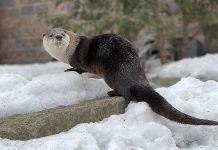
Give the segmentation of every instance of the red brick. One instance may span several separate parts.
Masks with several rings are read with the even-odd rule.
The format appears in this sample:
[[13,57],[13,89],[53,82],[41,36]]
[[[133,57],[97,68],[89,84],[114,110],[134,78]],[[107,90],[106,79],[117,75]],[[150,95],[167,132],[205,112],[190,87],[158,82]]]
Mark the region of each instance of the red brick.
[[14,0],[0,0],[0,6],[3,7],[14,6]]
[[44,20],[38,16],[38,13],[43,12],[47,12],[50,14],[59,14],[68,13],[69,9],[70,8],[68,4],[62,4],[56,8],[53,2],[48,1],[38,0],[0,0],[0,5],[5,7],[0,9],[0,16],[1,20],[0,25],[0,63],[24,63],[39,62],[43,62],[51,60],[51,57],[46,53],[42,47],[42,34],[50,27],[45,24]]
[[35,14],[35,10],[33,5],[26,5],[28,6],[23,6],[21,9],[21,15],[34,15]]

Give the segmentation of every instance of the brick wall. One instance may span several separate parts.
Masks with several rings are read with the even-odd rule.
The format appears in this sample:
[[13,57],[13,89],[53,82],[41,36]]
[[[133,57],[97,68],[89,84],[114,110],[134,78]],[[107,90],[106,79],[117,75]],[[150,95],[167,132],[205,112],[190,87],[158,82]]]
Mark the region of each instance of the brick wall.
[[1,22],[0,23],[0,63],[10,63],[8,64],[17,63],[23,63],[46,62],[52,59],[44,50],[42,46],[42,35],[45,30],[50,27],[45,24],[43,19],[38,16],[39,12],[45,11],[51,14],[63,14],[68,12],[69,7],[65,4],[60,5],[56,8],[52,2],[41,0],[0,0],[0,18]]

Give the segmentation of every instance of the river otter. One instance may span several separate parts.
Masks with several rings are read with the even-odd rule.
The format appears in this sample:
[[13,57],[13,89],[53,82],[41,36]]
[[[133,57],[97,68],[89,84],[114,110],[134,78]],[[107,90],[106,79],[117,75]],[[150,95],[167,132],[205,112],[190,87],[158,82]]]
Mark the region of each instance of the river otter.
[[140,64],[138,56],[136,51],[129,41],[116,34],[104,34],[90,37],[82,36],[73,32],[58,28],[54,28],[47,31],[43,36],[43,44],[45,49],[50,55],[58,60],[68,64],[74,68],[72,68],[65,71],[75,71],[79,73],[88,72],[96,74],[102,77],[105,81],[113,90],[108,92],[108,96],[115,96],[120,95],[124,97],[128,102],[132,100],[139,102],[143,101],[148,103],[152,110],[158,114],[173,121],[185,124],[200,125],[218,125],[218,121],[199,119],[183,113],[176,109],[170,104],[159,94],[151,87]]

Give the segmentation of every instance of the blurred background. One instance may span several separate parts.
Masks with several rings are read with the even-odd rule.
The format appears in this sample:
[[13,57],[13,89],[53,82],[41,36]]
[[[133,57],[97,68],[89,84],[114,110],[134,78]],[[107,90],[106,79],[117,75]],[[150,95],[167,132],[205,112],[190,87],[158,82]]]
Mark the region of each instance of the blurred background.
[[103,0],[49,0],[45,1],[41,0],[0,0],[0,64],[7,64],[42,63],[53,60],[43,49],[42,44],[42,36],[43,32],[52,27],[59,27],[71,30],[87,36],[105,33],[117,33],[130,40],[137,49],[143,66],[150,67],[152,63],[145,64],[150,61],[158,62],[163,64],[189,57],[196,57],[204,55],[207,53],[217,53],[218,39],[218,0]]

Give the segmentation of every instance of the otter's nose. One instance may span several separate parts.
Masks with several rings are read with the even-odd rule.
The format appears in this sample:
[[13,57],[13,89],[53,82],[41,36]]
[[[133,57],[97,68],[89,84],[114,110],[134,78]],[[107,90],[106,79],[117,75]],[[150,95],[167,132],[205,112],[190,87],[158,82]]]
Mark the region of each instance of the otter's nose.
[[56,35],[55,38],[60,41],[63,37],[62,35]]

